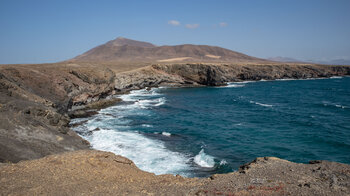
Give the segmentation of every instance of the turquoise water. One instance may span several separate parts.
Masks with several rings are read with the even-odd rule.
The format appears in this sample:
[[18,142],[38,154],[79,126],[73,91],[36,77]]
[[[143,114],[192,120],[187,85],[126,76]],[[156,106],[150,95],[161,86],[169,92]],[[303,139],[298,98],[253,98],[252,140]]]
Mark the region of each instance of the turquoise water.
[[120,96],[125,101],[115,106],[101,110],[99,114],[86,119],[75,119],[73,123],[81,121],[86,122],[74,129],[92,144],[93,148],[109,151],[128,157],[141,169],[159,174],[169,173],[182,175],[203,177],[216,173],[225,173],[237,170],[239,166],[252,160],[257,157],[268,156],[274,156],[296,162],[306,163],[310,160],[328,160],[350,164],[350,77],[340,78],[304,80],[264,81],[252,82],[232,83],[225,87],[181,88],[160,88],[149,91],[145,90],[134,91],[127,95]]

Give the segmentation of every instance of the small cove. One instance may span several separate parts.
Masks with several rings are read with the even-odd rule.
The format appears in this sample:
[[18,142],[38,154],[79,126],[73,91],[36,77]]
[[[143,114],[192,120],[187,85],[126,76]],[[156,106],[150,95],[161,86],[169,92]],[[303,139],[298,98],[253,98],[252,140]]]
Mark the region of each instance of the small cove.
[[87,121],[73,129],[89,141],[94,149],[109,151],[119,154],[133,160],[140,169],[158,174],[172,173],[190,177],[204,177],[216,173],[225,173],[237,170],[239,166],[252,160],[257,157],[268,156],[274,156],[296,162],[306,163],[310,160],[328,160],[350,164],[350,77],[339,78],[304,80],[286,80],[231,83],[226,87],[178,88],[154,88],[150,91],[144,90],[133,91],[129,94],[121,95],[123,102],[114,106],[101,110],[98,114],[87,118],[75,119],[71,122]]

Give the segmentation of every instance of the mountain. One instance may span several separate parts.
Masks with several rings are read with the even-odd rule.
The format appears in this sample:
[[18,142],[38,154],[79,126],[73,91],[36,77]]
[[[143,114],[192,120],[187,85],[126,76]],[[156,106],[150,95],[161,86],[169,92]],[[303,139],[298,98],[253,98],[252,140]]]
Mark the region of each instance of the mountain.
[[122,46],[126,45],[138,47],[142,47],[149,48],[156,47],[156,46],[150,43],[146,42],[138,41],[125,38],[121,37],[119,37],[114,40],[112,40],[106,43],[106,45],[113,46]]
[[252,62],[256,63],[261,62],[269,62],[266,60],[253,57],[244,54],[219,47],[213,46],[188,44],[171,46],[157,46],[153,44],[120,37],[98,46],[68,61],[89,62],[230,62],[234,63],[241,62]]

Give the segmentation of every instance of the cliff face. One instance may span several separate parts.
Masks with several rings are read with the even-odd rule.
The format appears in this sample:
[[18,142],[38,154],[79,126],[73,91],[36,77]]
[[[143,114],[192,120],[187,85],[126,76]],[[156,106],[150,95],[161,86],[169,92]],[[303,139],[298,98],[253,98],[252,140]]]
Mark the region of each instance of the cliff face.
[[216,64],[210,64],[192,63],[190,64],[158,64],[135,70],[118,74],[116,75],[115,89],[121,91],[126,90],[143,88],[149,86],[156,86],[160,85],[173,86],[199,86],[201,85],[216,86],[224,85],[228,82],[250,80],[254,81],[264,79],[264,80],[287,79],[298,79],[313,78],[337,76],[350,75],[350,66],[333,66],[302,64],[269,65],[269,64],[256,65]]
[[57,64],[55,65],[32,65],[0,66],[0,161],[3,162],[9,161],[14,162],[27,159],[39,158],[47,155],[61,152],[88,148],[88,142],[80,138],[74,131],[70,130],[68,126],[70,119],[67,114],[68,108],[95,101],[106,97],[113,92],[115,75],[113,72],[107,69],[103,69],[62,65]]

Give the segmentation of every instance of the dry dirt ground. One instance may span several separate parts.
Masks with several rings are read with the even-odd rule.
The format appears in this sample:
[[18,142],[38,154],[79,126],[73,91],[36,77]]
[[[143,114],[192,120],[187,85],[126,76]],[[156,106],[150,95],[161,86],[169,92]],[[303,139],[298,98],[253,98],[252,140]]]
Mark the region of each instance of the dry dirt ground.
[[252,162],[241,167],[239,171],[227,174],[215,175],[209,178],[184,178],[180,176],[166,175],[156,175],[142,171],[135,166],[133,162],[125,158],[106,152],[89,150],[85,151],[78,151],[48,156],[40,159],[20,162],[16,164],[0,164],[0,195],[350,195],[350,165],[324,161],[315,161],[311,164],[298,164],[272,157],[258,158]]

